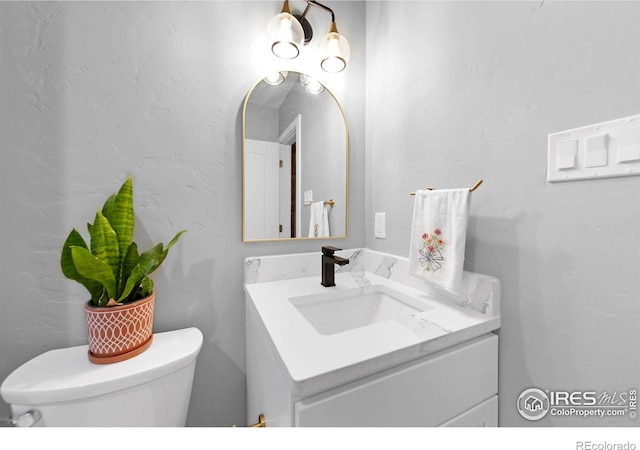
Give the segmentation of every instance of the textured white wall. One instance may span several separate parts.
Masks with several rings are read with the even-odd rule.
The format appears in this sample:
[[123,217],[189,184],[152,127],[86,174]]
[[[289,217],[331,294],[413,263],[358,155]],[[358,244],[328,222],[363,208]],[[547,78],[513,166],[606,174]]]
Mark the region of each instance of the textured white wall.
[[[58,264],[60,248],[72,226],[83,231],[99,206],[124,180],[128,172],[133,175],[137,223],[136,238],[145,247],[152,242],[166,242],[180,229],[189,229],[154,276],[157,291],[156,332],[196,325],[204,332],[205,344],[199,357],[188,424],[198,426],[226,426],[245,422],[243,258],[254,255],[317,251],[325,241],[248,244],[241,243],[241,107],[247,90],[270,68],[282,68],[269,55],[265,26],[282,5],[280,1],[206,2],[0,2],[0,212],[0,297],[3,311],[0,315],[0,380],[31,357],[50,349],[86,343],[82,305],[86,297],[82,287],[62,277]],[[364,3],[341,2],[333,5],[343,33],[349,37],[354,56],[346,73],[321,78],[342,101],[351,131],[350,222],[353,230],[363,230],[364,180]],[[354,232],[349,239],[330,242],[346,248],[364,245],[363,233]],[[291,63],[288,68],[314,73],[311,57]],[[327,27],[329,18],[320,11],[314,20]],[[8,416],[8,406],[0,401],[0,416]]]
[[[528,423],[515,411],[516,398],[526,388],[619,391],[637,387],[640,379],[640,286],[637,279],[640,265],[640,177],[556,184],[546,184],[546,137],[549,133],[640,113],[640,2],[367,2],[367,119],[366,245],[373,249],[407,256],[413,203],[409,193],[426,186],[451,187],[471,186],[480,177],[486,182],[473,194],[465,269],[498,277],[502,283],[502,321],[500,352],[500,423],[504,426],[626,426],[635,424],[627,417],[617,419],[545,418],[537,423]],[[373,212],[387,212],[387,240],[373,239]]]

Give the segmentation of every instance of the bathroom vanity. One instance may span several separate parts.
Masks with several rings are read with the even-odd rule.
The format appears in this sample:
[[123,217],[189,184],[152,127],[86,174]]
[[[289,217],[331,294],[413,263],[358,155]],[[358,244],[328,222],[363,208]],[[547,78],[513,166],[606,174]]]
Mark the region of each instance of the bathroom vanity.
[[406,259],[364,249],[339,252],[351,263],[336,269],[335,286],[326,288],[320,284],[321,253],[312,253],[246,259],[245,264],[248,423],[256,422],[262,413],[268,426],[497,426],[498,336],[492,332],[500,327],[500,284],[494,277],[464,272],[462,295],[454,295],[429,286],[424,280],[408,275]]

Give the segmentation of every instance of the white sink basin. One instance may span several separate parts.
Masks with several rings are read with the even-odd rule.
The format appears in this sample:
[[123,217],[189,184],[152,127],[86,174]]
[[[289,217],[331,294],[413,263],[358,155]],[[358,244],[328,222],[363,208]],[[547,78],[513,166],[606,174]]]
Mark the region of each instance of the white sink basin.
[[434,308],[419,300],[382,285],[374,285],[361,288],[349,289],[289,298],[289,301],[315,329],[320,335],[330,335],[418,313]]

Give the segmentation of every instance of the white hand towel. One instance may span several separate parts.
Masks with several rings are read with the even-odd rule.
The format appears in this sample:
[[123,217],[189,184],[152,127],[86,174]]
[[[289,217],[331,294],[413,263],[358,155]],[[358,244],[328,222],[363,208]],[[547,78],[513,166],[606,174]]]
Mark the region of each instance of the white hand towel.
[[329,212],[329,205],[325,205],[323,200],[311,204],[310,209],[310,221],[308,237],[326,237],[330,236],[328,216]]
[[409,273],[423,278],[453,293],[458,295],[462,277],[470,196],[470,190],[466,189],[419,190],[415,194],[414,210],[410,243],[409,268]]

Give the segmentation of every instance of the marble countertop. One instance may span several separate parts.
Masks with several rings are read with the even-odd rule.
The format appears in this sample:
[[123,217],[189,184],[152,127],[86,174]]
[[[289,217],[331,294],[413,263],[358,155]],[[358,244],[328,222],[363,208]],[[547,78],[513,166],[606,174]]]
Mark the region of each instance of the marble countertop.
[[[369,271],[335,273],[336,286],[327,288],[320,284],[320,276],[312,276],[245,284],[248,302],[252,303],[263,323],[295,388],[306,393],[314,392],[340,385],[436,352],[500,328],[500,315],[489,315],[451,303],[438,301],[430,294]],[[382,285],[418,299],[429,305],[431,309],[411,315],[329,335],[320,335],[288,299],[299,296],[343,291],[373,285]]]

